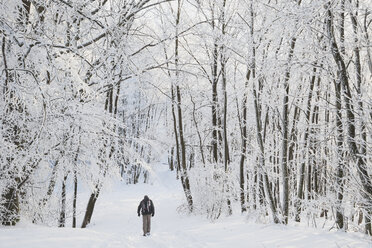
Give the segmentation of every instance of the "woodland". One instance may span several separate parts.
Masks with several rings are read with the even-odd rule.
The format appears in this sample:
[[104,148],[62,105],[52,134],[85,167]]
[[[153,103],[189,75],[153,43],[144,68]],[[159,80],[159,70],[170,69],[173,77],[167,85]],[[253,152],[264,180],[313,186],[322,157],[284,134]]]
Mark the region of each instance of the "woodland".
[[[170,170],[174,171],[184,192],[184,203],[178,211],[205,216],[212,221],[238,210],[242,215],[255,216],[260,222],[286,225],[290,222],[303,222],[316,227],[321,219],[331,221],[333,229],[372,234],[372,59],[371,51],[372,21],[371,2],[366,0],[24,0],[0,0],[0,224],[15,225],[24,217],[36,224],[65,227],[67,218],[72,220],[72,227],[86,228],[94,215],[94,208],[103,186],[122,179],[127,184],[147,183],[153,175],[154,162],[165,155]],[[82,223],[76,223],[78,192],[83,187],[88,195]]]

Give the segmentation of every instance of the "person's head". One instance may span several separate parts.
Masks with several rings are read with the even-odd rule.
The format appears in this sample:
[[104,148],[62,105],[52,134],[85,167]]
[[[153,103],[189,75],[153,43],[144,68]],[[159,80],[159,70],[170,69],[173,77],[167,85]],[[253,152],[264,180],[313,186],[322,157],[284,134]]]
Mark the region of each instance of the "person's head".
[[146,201],[150,199],[149,198],[146,194],[144,197],[144,201],[145,199]]

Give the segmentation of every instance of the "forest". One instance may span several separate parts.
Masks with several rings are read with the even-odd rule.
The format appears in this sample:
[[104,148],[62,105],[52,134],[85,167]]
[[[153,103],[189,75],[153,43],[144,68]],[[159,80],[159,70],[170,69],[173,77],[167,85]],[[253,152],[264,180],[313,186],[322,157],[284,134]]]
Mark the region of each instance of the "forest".
[[[24,218],[36,224],[60,227],[87,227],[94,216],[96,203],[104,186],[120,180],[129,185],[147,183],[153,176],[154,161],[165,155],[169,167],[183,188],[184,204],[178,208],[180,212],[201,215],[213,221],[237,211],[244,216],[254,216],[262,222],[286,225],[291,222],[302,222],[316,228],[324,220],[332,222],[331,228],[372,235],[372,60],[371,50],[372,22],[371,2],[367,0],[23,0],[0,0],[0,224],[11,227]],[[78,192],[83,187],[87,195],[81,224],[77,219]]]

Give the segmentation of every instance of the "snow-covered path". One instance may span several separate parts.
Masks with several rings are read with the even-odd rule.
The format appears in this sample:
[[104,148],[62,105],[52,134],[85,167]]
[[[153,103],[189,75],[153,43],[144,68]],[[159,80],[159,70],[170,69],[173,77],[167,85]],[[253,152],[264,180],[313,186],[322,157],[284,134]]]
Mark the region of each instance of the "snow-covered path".
[[[255,248],[272,247],[325,247],[329,248],[336,247],[372,248],[372,241],[361,234],[348,234],[340,232],[331,232],[303,227],[276,225],[265,225],[248,222],[240,214],[227,218],[223,218],[213,223],[200,216],[186,216],[178,214],[176,208],[181,205],[183,198],[182,190],[179,182],[174,179],[174,175],[167,171],[165,166],[158,166],[157,175],[153,185],[123,185],[113,187],[112,191],[104,191],[97,202],[91,225],[87,229],[53,228],[37,226],[23,222],[15,227],[0,227],[0,248],[96,248],[168,248],[172,247],[179,248],[202,248],[206,247],[221,248],[232,247],[236,248],[245,247]],[[141,228],[142,222],[136,213],[137,205],[146,193],[154,202],[157,211],[152,221],[152,236],[143,238]]]

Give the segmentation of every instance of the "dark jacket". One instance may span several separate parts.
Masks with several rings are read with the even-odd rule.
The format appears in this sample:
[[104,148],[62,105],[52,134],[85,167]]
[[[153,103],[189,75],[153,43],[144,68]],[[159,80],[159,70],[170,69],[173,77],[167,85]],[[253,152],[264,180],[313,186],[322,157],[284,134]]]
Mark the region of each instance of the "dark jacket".
[[153,217],[155,213],[154,203],[153,205],[152,199],[151,201],[146,195],[143,200],[140,203],[137,210],[137,214],[139,215],[141,210],[141,214],[143,215],[147,215],[151,214]]

